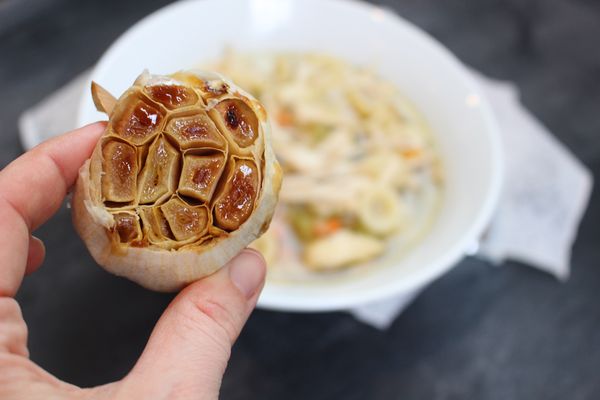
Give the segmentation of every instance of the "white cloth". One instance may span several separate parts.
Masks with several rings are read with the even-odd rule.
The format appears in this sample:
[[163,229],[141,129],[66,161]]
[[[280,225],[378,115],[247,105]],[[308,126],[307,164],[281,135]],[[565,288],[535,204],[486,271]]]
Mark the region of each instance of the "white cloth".
[[[550,273],[562,280],[569,276],[571,250],[580,220],[588,202],[592,186],[592,174],[519,103],[518,92],[514,85],[488,79],[474,72],[473,75],[491,105],[499,125],[505,152],[505,182],[497,211],[485,236],[481,241],[477,254],[498,264],[507,259],[519,260]],[[28,149],[53,136],[75,128],[77,108],[90,72],[84,72],[64,87],[21,115],[19,122],[21,142],[24,148]],[[386,329],[421,291],[421,289],[394,297],[348,310],[356,318],[379,329]]]
[[20,140],[24,149],[28,150],[45,140],[75,128],[77,123],[77,114],[80,101],[89,78],[89,71],[85,71],[61,88],[41,101],[41,102],[24,112],[19,119]]
[[506,177],[498,208],[485,237],[481,242],[480,254],[498,263],[508,259],[518,260],[553,274],[562,281],[569,277],[571,249],[576,236],[579,223],[588,203],[593,181],[592,173],[535,118],[523,108],[518,99],[518,92],[512,85],[496,83],[480,78],[480,84],[490,103],[502,133],[501,137],[506,154],[505,173]]

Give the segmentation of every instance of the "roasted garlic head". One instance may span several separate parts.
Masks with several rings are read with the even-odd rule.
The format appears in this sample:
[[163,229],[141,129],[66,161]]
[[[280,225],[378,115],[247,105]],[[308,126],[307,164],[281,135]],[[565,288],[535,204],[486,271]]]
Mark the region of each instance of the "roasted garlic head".
[[97,108],[109,115],[109,122],[90,159],[81,167],[72,202],[74,225],[96,261],[110,272],[130,279],[150,289],[161,291],[175,291],[193,281],[212,273],[258,237],[268,228],[276,203],[281,181],[281,171],[270,145],[270,130],[265,109],[252,97],[218,74],[186,71],[167,76],[155,76],[144,72],[118,100],[98,85],[92,83],[92,94]]

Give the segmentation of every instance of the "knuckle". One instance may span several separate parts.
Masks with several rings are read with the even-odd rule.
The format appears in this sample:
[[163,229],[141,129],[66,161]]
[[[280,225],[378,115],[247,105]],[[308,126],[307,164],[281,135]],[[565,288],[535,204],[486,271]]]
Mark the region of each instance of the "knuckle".
[[0,349],[10,353],[28,357],[27,343],[28,331],[25,321],[23,320],[20,308],[17,302],[11,298],[0,298]]
[[178,320],[181,321],[180,327],[176,333],[185,337],[191,334],[196,338],[203,337],[210,346],[211,352],[217,354],[216,359],[228,359],[231,351],[231,343],[227,332],[223,329],[221,325],[211,318],[206,314],[195,309],[190,309],[186,311],[180,310]]
[[11,354],[0,354],[0,387],[6,388],[9,384],[32,379],[36,377],[37,373],[35,364],[34,364],[29,360],[19,356]]
[[188,305],[187,316],[197,328],[202,329],[204,333],[216,341],[229,352],[232,344],[238,336],[241,323],[238,315],[220,299],[215,299],[209,295],[202,294],[189,296],[189,301],[185,302]]
[[0,319],[22,319],[21,310],[17,302],[14,298],[8,297],[0,297]]
[[200,301],[193,303],[197,311],[204,314],[223,330],[230,342],[233,342],[237,336],[238,326],[236,315],[225,306],[218,301],[215,301],[209,298],[205,298]]

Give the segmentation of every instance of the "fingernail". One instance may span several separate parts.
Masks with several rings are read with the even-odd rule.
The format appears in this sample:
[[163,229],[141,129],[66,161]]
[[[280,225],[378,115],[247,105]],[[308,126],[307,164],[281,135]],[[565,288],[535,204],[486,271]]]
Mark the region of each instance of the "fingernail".
[[240,254],[230,261],[229,272],[230,279],[233,283],[244,295],[248,299],[252,297],[263,283],[265,276],[265,270],[266,268],[264,259],[259,253],[253,250],[245,249]]

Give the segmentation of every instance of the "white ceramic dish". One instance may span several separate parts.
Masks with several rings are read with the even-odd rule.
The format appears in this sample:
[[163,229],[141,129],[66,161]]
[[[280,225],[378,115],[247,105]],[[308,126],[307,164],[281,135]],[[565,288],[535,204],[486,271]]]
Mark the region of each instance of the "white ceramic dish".
[[[412,292],[444,273],[463,257],[467,248],[475,242],[490,219],[501,185],[501,148],[493,117],[484,99],[460,62],[436,41],[406,21],[382,9],[355,1],[333,0],[201,0],[175,3],[156,12],[133,26],[110,47],[99,61],[91,77],[115,94],[121,94],[145,67],[153,73],[169,73],[218,58],[224,47],[231,44],[236,50],[314,51],[331,54],[360,65],[376,66],[383,76],[396,84],[425,115],[438,141],[446,167],[447,178],[443,204],[439,215],[430,232],[419,245],[398,261],[345,279],[324,279],[322,283],[300,284],[267,283],[259,302],[261,307],[284,310],[322,311],[348,308],[397,294]],[[103,118],[95,111],[90,95],[86,92],[83,96],[79,112],[80,125]]]

